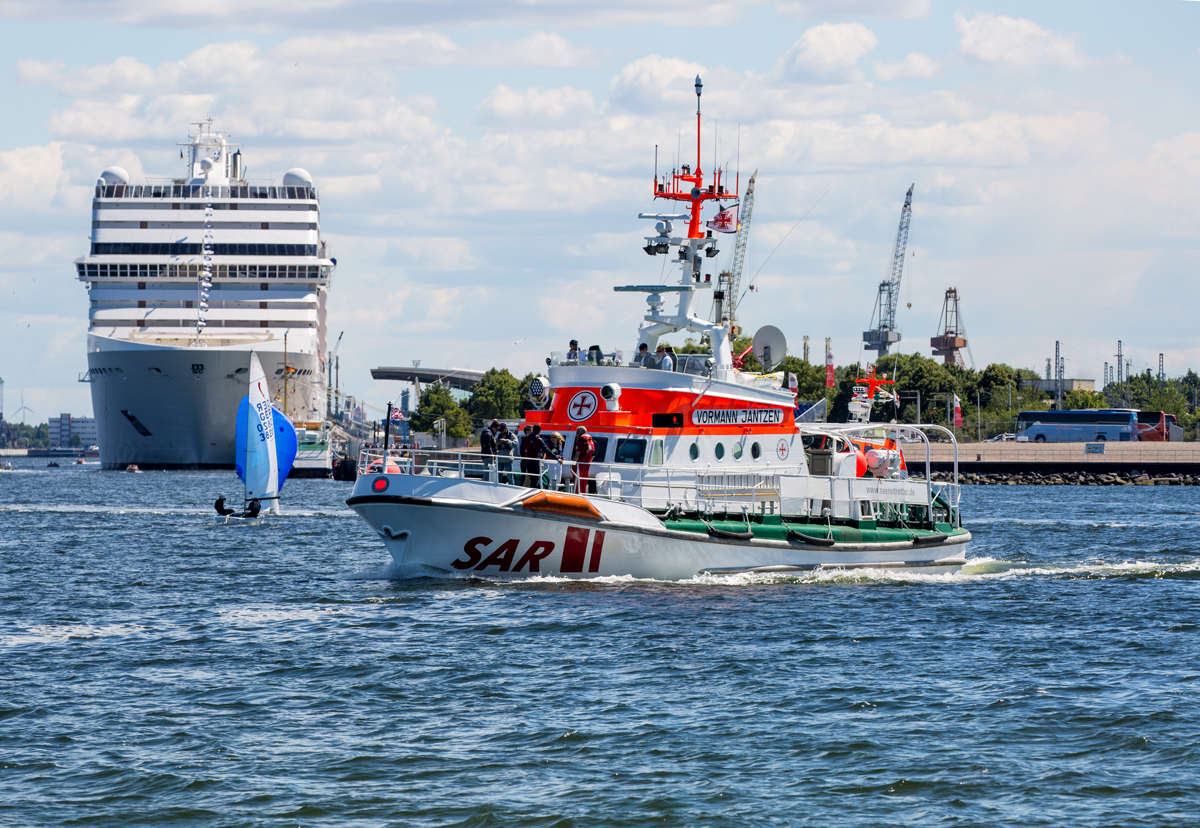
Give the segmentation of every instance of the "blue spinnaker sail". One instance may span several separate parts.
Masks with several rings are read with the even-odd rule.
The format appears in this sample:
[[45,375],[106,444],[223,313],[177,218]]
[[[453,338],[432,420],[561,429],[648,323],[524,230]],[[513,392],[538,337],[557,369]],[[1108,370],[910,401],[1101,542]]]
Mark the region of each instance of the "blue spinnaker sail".
[[[282,411],[272,405],[271,410],[274,429],[274,441],[279,491],[281,489],[293,465],[298,449],[298,437],[295,427]],[[243,459],[247,456],[247,434],[251,429],[256,435],[257,417],[251,417],[249,394],[239,404],[237,420],[239,426],[236,436],[235,446],[237,474],[242,481],[246,481],[246,472]],[[266,441],[257,440],[261,445]]]

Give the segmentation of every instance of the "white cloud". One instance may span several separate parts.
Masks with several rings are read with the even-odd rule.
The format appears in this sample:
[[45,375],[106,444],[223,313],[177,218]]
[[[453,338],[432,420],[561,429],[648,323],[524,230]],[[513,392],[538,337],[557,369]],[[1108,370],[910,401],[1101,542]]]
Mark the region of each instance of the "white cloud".
[[778,70],[787,79],[803,81],[843,82],[860,80],[863,74],[857,69],[858,62],[878,45],[878,38],[870,29],[859,23],[820,24],[805,31],[779,63]]
[[932,6],[932,0],[794,0],[790,2],[781,2],[777,4],[778,11],[782,16],[798,19],[857,16],[868,16],[895,19],[915,19],[929,16]]
[[940,69],[937,63],[932,57],[918,53],[911,53],[900,63],[876,63],[874,69],[876,78],[885,81],[890,81],[900,79],[909,79],[928,80],[934,77]]
[[606,0],[602,2],[530,2],[526,0],[444,0],[440,2],[408,0],[380,3],[373,0],[312,0],[303,3],[290,0],[212,0],[206,3],[164,3],[159,0],[96,0],[83,4],[69,0],[0,0],[0,17],[27,19],[97,19],[112,23],[163,28],[275,32],[303,30],[332,31],[424,28],[428,27],[545,26],[629,26],[650,24],[704,27],[726,26],[735,23],[756,0],[699,0],[658,0],[652,4],[639,0]]
[[497,120],[523,124],[544,124],[568,121],[575,122],[594,113],[596,108],[594,97],[591,92],[567,87],[548,89],[532,88],[521,92],[501,83],[479,105],[479,109],[492,118]]
[[705,74],[705,66],[678,58],[649,55],[634,60],[624,67],[611,83],[609,91],[609,101],[626,109],[645,112],[657,112],[662,110],[668,100],[675,97],[679,88],[690,86],[696,76]]
[[986,63],[1003,64],[1026,68],[1045,66],[1057,66],[1076,68],[1084,65],[1088,62],[1078,51],[1077,37],[1060,35],[1042,28],[1031,20],[979,13],[969,20],[959,13],[955,13],[954,22],[960,37],[959,48],[964,55]]

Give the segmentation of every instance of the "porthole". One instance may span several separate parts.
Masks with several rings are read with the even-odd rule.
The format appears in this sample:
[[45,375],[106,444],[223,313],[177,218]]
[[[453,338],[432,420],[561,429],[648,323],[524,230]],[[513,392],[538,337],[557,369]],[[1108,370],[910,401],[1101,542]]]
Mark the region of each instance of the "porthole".
[[722,460],[725,452],[723,443],[719,442],[715,445],[714,452],[715,456],[718,461]]
[[732,450],[731,448],[733,459],[736,461],[741,459],[743,452],[743,446],[741,442],[735,442],[732,446]]
[[689,446],[689,455],[691,460],[694,461],[698,460],[699,456],[699,448],[698,443],[694,442]]
[[760,446],[758,442],[754,442],[751,447],[751,455],[754,460],[760,459],[761,454],[761,450]]

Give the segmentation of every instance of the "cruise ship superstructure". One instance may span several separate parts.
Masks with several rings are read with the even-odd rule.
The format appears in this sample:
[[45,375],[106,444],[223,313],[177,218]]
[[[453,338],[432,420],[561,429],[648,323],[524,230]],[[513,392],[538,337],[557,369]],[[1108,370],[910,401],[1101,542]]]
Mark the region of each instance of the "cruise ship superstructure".
[[268,377],[273,399],[301,427],[318,428],[325,415],[326,393],[322,356],[326,346],[326,298],[335,264],[321,238],[318,194],[310,175],[299,167],[283,174],[281,181],[248,181],[240,148],[206,123],[181,147],[189,177],[133,183],[123,168],[109,167],[97,182],[93,202],[90,252],[76,261],[77,276],[89,289],[88,371],[103,468],[183,468],[233,467],[237,404],[247,392],[250,353],[255,351]]

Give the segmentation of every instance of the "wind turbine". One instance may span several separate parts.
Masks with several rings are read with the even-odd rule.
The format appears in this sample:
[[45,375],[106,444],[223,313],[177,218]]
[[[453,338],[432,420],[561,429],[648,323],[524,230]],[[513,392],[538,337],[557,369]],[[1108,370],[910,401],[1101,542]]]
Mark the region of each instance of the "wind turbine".
[[37,413],[32,409],[28,408],[24,403],[23,396],[23,390],[21,393],[21,407],[17,409],[16,413],[22,413],[22,424],[25,425],[25,416],[24,412],[33,413]]

